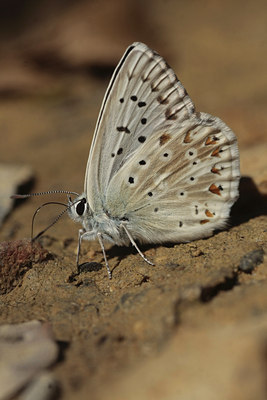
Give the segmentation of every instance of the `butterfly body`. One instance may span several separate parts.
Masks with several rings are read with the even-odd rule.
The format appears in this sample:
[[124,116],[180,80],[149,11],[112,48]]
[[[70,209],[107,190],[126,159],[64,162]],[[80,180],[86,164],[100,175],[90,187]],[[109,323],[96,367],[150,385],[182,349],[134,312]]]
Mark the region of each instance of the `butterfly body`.
[[[121,245],[129,245],[129,238],[125,234],[125,232],[122,227],[122,223],[126,220],[121,220],[115,216],[116,217],[112,217],[107,210],[103,210],[99,212],[93,212],[88,203],[84,193],[75,199],[74,204],[70,200],[69,214],[71,218],[77,222],[82,224],[83,226],[84,239],[91,240],[95,240],[100,233],[103,240],[114,244]],[[83,205],[77,213],[77,206],[81,201]],[[82,211],[82,215],[78,214]],[[84,206],[84,209],[81,208]]]
[[85,178],[84,193],[75,200],[69,211],[71,217],[82,224],[84,228],[81,238],[106,240],[119,245],[135,244],[136,240],[144,243],[183,242],[210,236],[215,229],[220,229],[226,226],[231,207],[238,197],[239,171],[239,155],[236,137],[229,127],[218,118],[205,113],[196,113],[194,105],[181,83],[162,57],[141,43],[134,43],[125,52],[112,77],[103,101],[89,155]]

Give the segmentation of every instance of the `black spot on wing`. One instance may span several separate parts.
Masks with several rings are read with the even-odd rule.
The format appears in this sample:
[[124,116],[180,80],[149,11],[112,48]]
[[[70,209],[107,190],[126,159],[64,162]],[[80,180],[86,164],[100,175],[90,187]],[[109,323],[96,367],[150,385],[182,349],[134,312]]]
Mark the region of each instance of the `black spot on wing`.
[[146,141],[146,137],[144,136],[140,136],[139,135],[138,140],[140,143],[144,143]]
[[130,131],[127,127],[119,126],[121,127],[117,127],[117,131],[120,132],[124,132],[129,134],[130,132]]
[[139,102],[138,103],[138,107],[141,107],[139,108],[146,106],[146,103],[141,101]]

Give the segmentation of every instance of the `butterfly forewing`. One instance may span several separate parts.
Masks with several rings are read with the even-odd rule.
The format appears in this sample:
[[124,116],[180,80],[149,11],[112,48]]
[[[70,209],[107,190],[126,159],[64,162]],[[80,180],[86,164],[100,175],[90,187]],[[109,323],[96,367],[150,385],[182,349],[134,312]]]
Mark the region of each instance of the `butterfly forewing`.
[[182,85],[177,79],[173,71],[159,55],[141,43],[133,43],[127,50],[116,68],[104,98],[90,152],[85,180],[85,189],[90,205],[94,211],[102,209],[108,185],[112,178],[123,165],[153,136],[155,131],[163,130],[172,125],[174,120],[181,123],[191,117],[194,113],[194,106]]

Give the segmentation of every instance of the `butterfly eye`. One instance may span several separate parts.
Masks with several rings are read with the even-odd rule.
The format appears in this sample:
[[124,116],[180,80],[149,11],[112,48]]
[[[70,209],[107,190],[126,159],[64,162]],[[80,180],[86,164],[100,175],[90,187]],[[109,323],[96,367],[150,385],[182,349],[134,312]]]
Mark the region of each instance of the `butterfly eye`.
[[76,207],[76,211],[79,216],[82,216],[85,210],[86,200],[84,197],[80,202],[77,203]]

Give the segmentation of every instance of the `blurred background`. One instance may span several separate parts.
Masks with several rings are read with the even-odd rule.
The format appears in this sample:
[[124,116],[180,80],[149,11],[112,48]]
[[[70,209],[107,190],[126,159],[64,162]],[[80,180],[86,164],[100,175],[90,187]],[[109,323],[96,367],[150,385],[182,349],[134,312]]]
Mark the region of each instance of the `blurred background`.
[[[54,189],[66,189],[82,192],[85,168],[94,127],[105,90],[113,70],[128,45],[135,41],[142,41],[164,56],[186,88],[199,111],[203,111],[219,116],[234,130],[238,138],[241,151],[241,173],[251,177],[260,192],[266,192],[266,160],[267,92],[267,4],[265,0],[207,1],[143,0],[38,0],[0,0],[0,163],[27,165],[32,169],[35,180],[34,191]],[[33,206],[24,206],[23,216],[20,208],[15,211],[10,223],[19,223],[19,229],[9,228],[4,234],[5,239],[16,231],[19,236],[28,234]],[[48,223],[46,210],[43,223]]]

